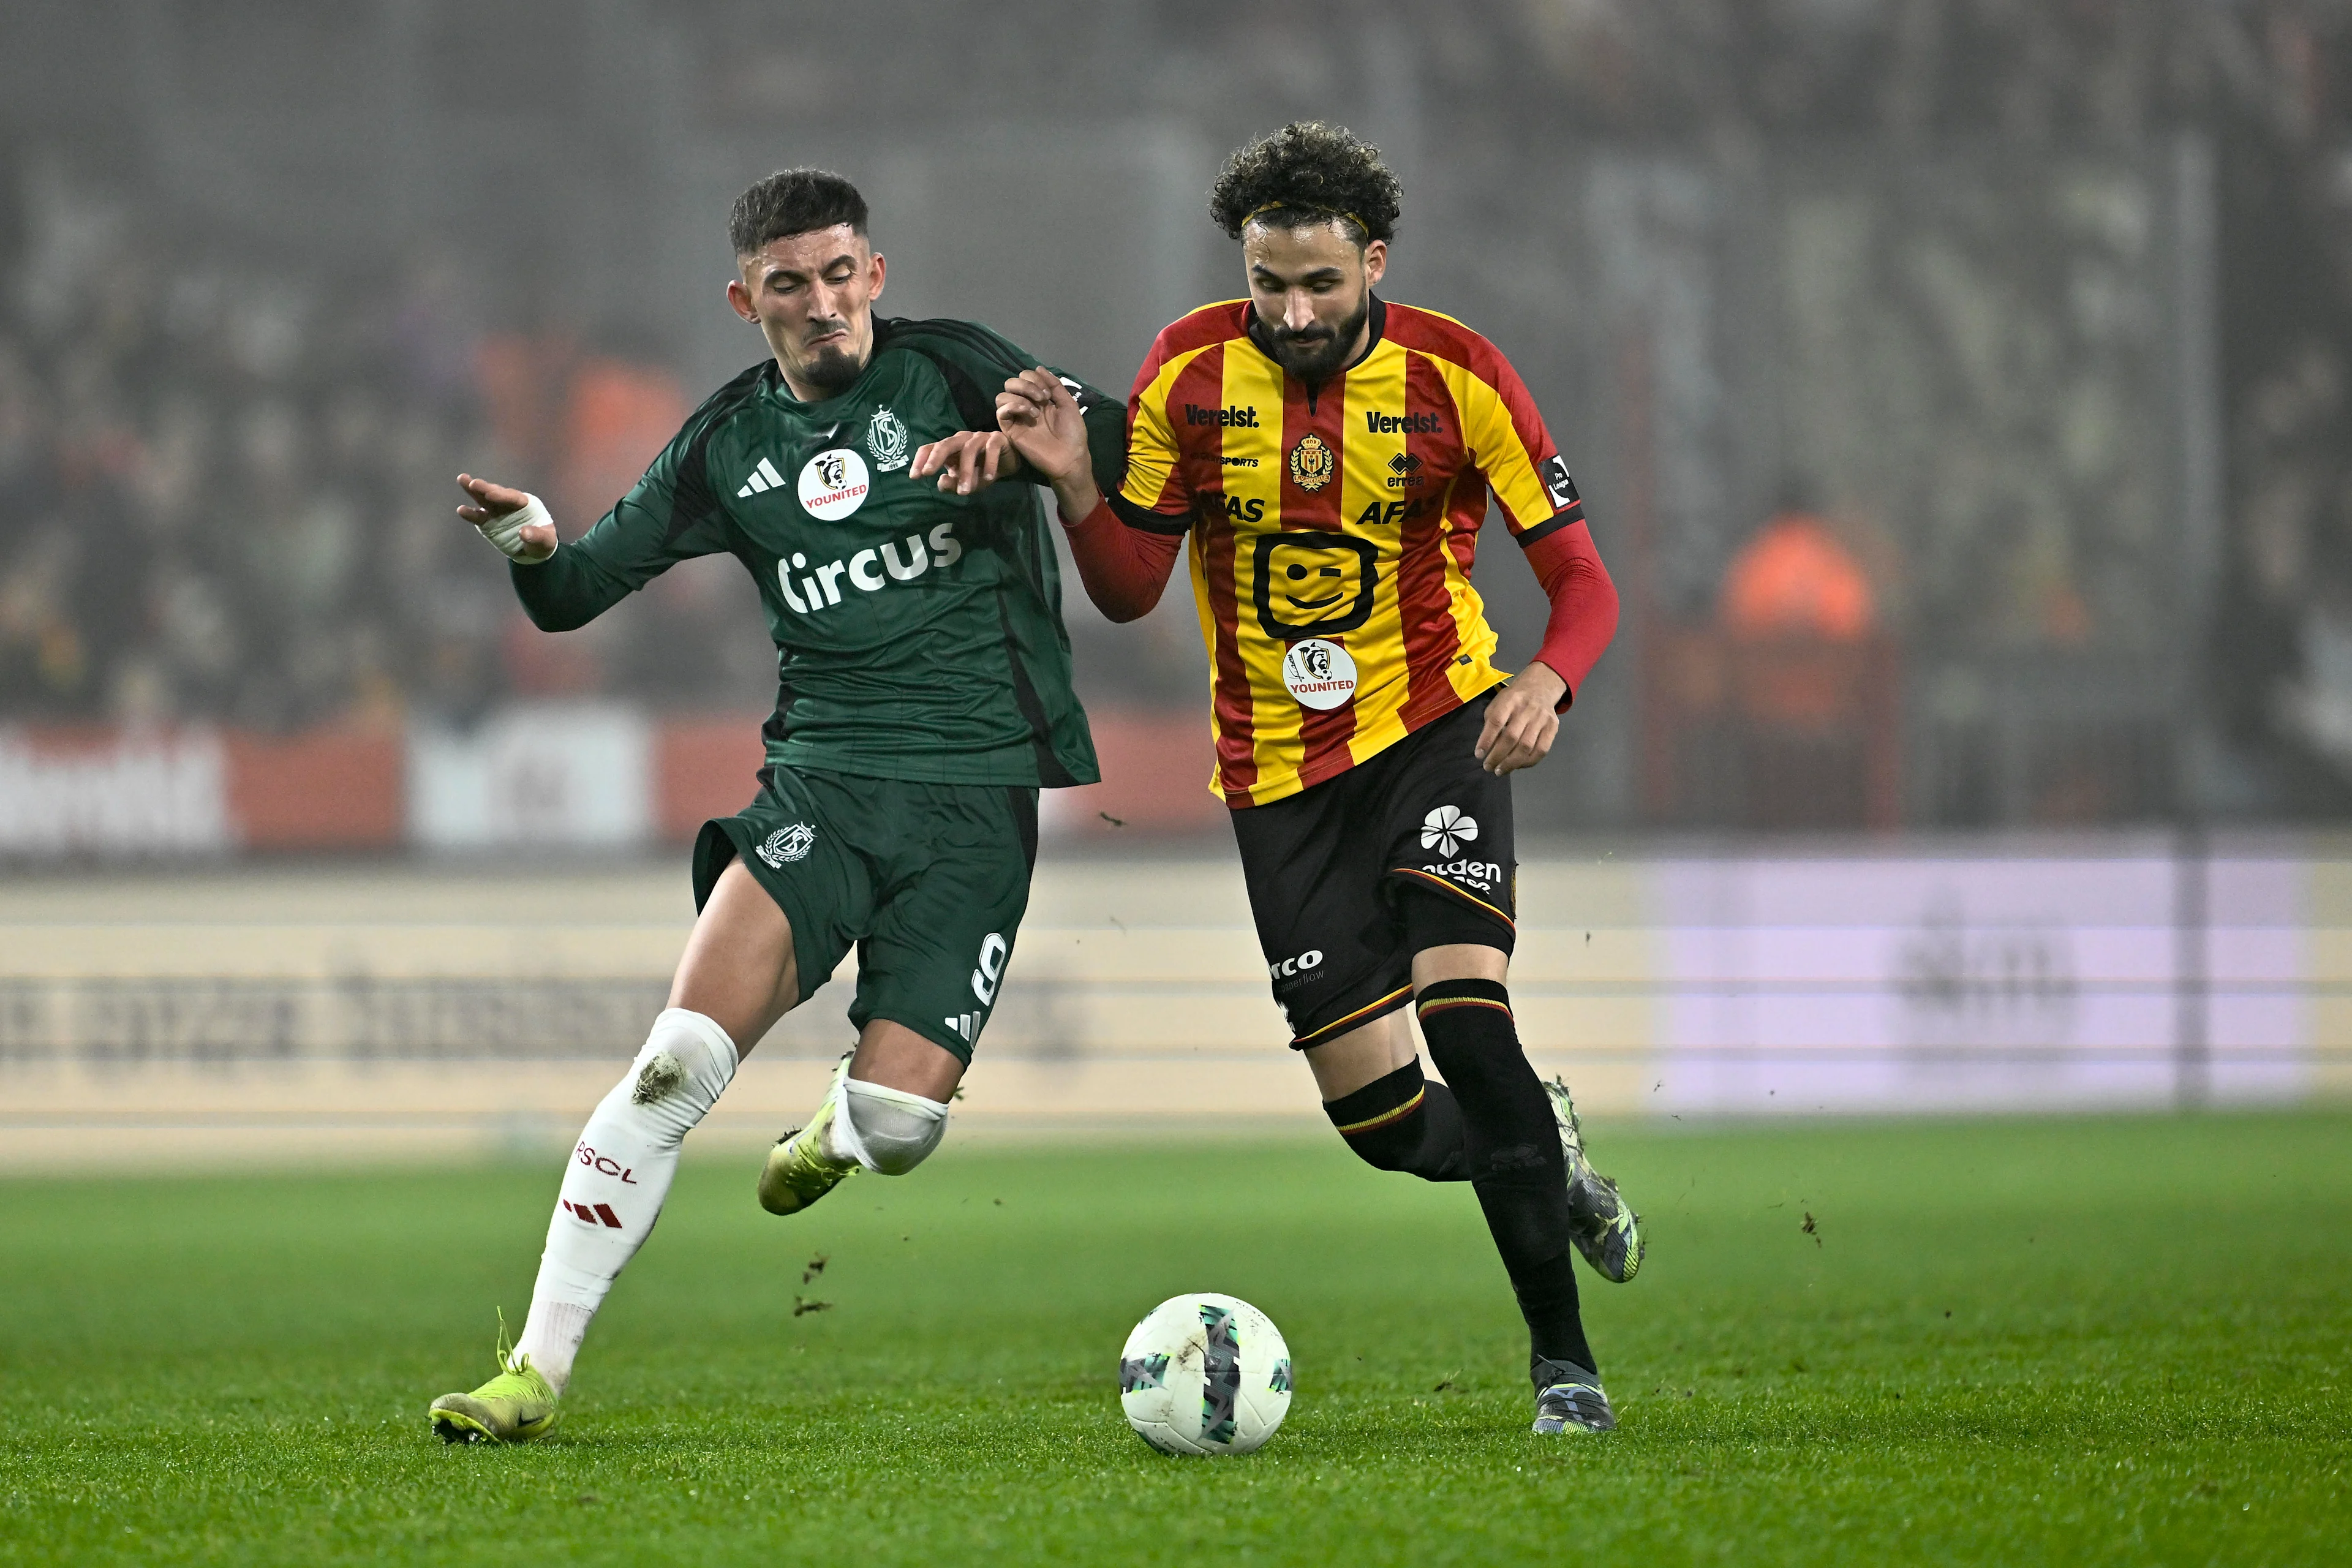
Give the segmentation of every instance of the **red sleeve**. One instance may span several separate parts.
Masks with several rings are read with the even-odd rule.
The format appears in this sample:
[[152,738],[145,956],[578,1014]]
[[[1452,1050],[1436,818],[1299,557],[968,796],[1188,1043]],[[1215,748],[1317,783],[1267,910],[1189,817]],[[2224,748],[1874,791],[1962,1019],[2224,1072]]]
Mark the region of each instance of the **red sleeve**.
[[1136,620],[1150,611],[1159,601],[1184,541],[1184,531],[1165,532],[1135,528],[1122,520],[1106,499],[1077,522],[1061,520],[1088,598],[1114,624]]
[[1559,706],[1564,711],[1612,637],[1619,617],[1619,595],[1583,521],[1542,535],[1524,552],[1551,605],[1543,641],[1534,658],[1550,667],[1567,683],[1568,692]]

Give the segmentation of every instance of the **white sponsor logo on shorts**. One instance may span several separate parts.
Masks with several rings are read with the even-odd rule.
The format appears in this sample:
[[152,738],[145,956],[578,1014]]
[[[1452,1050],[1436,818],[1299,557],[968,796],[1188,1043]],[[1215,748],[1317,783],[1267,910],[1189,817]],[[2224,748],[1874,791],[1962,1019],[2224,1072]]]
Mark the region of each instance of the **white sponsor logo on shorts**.
[[1461,846],[1475,840],[1479,834],[1475,819],[1464,815],[1457,807],[1449,805],[1435,808],[1425,817],[1421,835],[1421,843],[1423,849],[1434,848],[1440,856],[1450,858],[1458,854]]
[[804,859],[814,846],[815,829],[806,823],[796,823],[788,827],[776,830],[756,848],[758,856],[772,868],[781,869],[784,864]]
[[1493,891],[1494,885],[1501,880],[1501,868],[1497,863],[1462,859],[1458,859],[1445,863],[1427,865],[1421,868],[1425,874],[1467,883],[1487,891]]
[[1325,955],[1320,949],[1310,949],[1301,954],[1268,964],[1269,979],[1281,979],[1311,972],[1324,962]]

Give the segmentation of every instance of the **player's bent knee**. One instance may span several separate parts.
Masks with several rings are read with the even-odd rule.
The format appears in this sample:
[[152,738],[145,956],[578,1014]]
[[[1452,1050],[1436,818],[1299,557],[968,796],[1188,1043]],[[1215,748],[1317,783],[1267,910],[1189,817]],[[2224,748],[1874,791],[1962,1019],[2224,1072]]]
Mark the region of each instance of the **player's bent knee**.
[[862,1165],[877,1174],[897,1175],[912,1171],[934,1150],[944,1135],[948,1107],[945,1103],[883,1085],[855,1079],[843,1081],[843,1110],[851,1144]]
[[1350,1150],[1376,1170],[1401,1171],[1413,1168],[1413,1157],[1423,1135],[1415,1118],[1425,1101],[1425,1085],[1417,1058],[1371,1083],[1340,1098],[1324,1102],[1327,1114]]

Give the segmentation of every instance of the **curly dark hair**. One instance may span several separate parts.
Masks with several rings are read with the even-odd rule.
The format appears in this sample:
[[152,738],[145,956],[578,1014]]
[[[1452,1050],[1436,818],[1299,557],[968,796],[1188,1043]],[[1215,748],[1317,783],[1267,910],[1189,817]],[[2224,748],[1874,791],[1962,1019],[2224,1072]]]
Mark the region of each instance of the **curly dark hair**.
[[1230,237],[1238,239],[1245,224],[1255,217],[1289,228],[1337,219],[1360,233],[1359,244],[1392,238],[1401,202],[1400,183],[1381,160],[1379,150],[1345,129],[1318,121],[1296,121],[1236,151],[1224,165],[1210,192],[1210,215]]

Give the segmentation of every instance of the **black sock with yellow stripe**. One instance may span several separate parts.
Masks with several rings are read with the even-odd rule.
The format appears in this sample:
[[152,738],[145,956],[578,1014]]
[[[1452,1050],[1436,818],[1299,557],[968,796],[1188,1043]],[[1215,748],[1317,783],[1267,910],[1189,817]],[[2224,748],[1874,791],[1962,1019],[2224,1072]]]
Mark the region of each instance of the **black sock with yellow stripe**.
[[1527,1321],[1535,1355],[1598,1371],[1583,1331],[1573,1268],[1565,1159],[1549,1099],[1519,1045],[1505,984],[1470,978],[1433,983],[1416,993],[1416,1012],[1433,1062],[1454,1091],[1463,1125],[1466,1169]]
[[1452,1092],[1444,1084],[1425,1081],[1418,1058],[1363,1088],[1324,1104],[1327,1114],[1355,1153],[1377,1169],[1412,1173],[1432,1182],[1467,1180],[1462,1117]]

